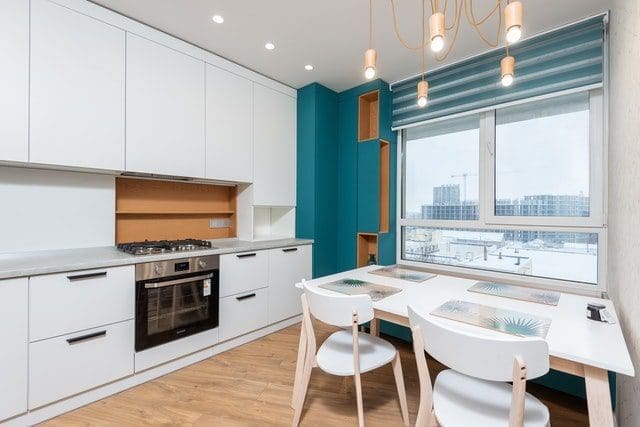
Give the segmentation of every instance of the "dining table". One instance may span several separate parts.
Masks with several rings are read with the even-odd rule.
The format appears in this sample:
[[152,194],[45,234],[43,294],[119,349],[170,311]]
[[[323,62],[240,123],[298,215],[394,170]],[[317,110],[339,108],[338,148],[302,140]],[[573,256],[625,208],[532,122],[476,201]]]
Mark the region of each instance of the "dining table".
[[[544,338],[548,344],[551,369],[582,377],[585,381],[589,422],[591,426],[610,427],[614,425],[608,372],[630,376],[636,375],[612,300],[562,292],[556,305],[546,304],[469,291],[479,280],[439,274],[421,282],[371,273],[382,268],[376,264],[306,281],[308,286],[318,286],[325,292],[335,292],[321,287],[332,282],[348,279],[394,288],[395,293],[373,302],[375,318],[370,324],[370,333],[378,335],[381,320],[405,327],[409,326],[407,307],[411,305],[414,310],[426,317],[433,316],[432,312],[445,303],[456,300],[522,313],[539,318],[550,320],[550,325]],[[454,320],[438,317],[439,321],[447,323],[461,329],[490,336],[496,334],[504,336],[505,332],[493,330]],[[604,305],[612,317],[612,323],[596,321],[587,318],[587,306],[590,302]]]

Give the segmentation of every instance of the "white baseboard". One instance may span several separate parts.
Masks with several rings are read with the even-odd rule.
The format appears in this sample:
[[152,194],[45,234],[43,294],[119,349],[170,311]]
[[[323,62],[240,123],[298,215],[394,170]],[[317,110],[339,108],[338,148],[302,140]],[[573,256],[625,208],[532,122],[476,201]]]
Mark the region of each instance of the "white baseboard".
[[8,426],[30,426],[42,422],[125,390],[136,386],[216,355],[250,342],[297,323],[301,321],[301,316],[296,316],[266,327],[207,348],[133,375],[88,391],[31,411],[0,423],[3,427]]

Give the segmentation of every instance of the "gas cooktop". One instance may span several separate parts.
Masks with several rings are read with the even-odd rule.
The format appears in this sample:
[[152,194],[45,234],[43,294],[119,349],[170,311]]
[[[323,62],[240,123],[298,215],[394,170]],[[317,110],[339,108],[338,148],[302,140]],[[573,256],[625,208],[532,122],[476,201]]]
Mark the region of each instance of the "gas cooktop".
[[135,255],[143,255],[158,254],[176,252],[184,252],[207,249],[213,249],[211,242],[203,240],[191,239],[185,239],[183,240],[170,240],[150,241],[146,240],[141,242],[122,243],[117,245],[118,249],[127,253]]

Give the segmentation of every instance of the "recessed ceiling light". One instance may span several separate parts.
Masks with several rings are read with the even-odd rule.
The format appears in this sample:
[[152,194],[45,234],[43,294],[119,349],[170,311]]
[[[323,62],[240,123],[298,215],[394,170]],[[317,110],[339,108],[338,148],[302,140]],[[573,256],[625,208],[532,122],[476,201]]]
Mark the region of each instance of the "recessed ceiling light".
[[275,44],[271,42],[267,42],[265,45],[265,48],[268,50],[274,50],[275,48]]
[[310,71],[311,71],[315,68],[312,66],[314,65],[308,64],[304,66],[305,70]]
[[212,20],[214,23],[221,24],[224,22],[224,18],[220,15],[213,15]]

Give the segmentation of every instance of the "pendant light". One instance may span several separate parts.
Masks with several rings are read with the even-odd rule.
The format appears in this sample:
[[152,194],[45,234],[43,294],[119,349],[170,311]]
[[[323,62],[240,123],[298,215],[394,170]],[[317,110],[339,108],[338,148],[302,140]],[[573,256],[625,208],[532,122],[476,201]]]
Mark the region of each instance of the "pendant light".
[[[428,83],[425,79],[425,47],[426,43],[425,36],[425,0],[422,0],[422,17],[421,21],[422,29],[422,37],[421,39],[422,43],[420,51],[421,51],[421,69],[422,67],[421,79],[417,85],[417,104],[420,108],[424,108],[427,104],[428,98]],[[430,26],[431,24],[431,18],[430,20]],[[444,29],[444,24],[442,28]],[[433,44],[433,37],[432,42]]]
[[504,87],[508,87],[513,83],[514,79],[515,58],[509,55],[503,58],[500,63],[501,73],[501,82]]
[[520,40],[522,34],[523,12],[523,4],[519,1],[512,1],[507,4],[504,12],[505,18],[505,33],[507,42],[512,44]]
[[376,68],[377,54],[375,50],[371,47],[372,45],[372,0],[369,0],[369,48],[365,51],[364,68],[364,74],[366,79],[370,80],[374,78],[376,74]]
[[445,15],[441,12],[436,12],[431,15],[429,19],[430,39],[430,47],[433,52],[439,52],[443,49],[444,45],[445,25]]

